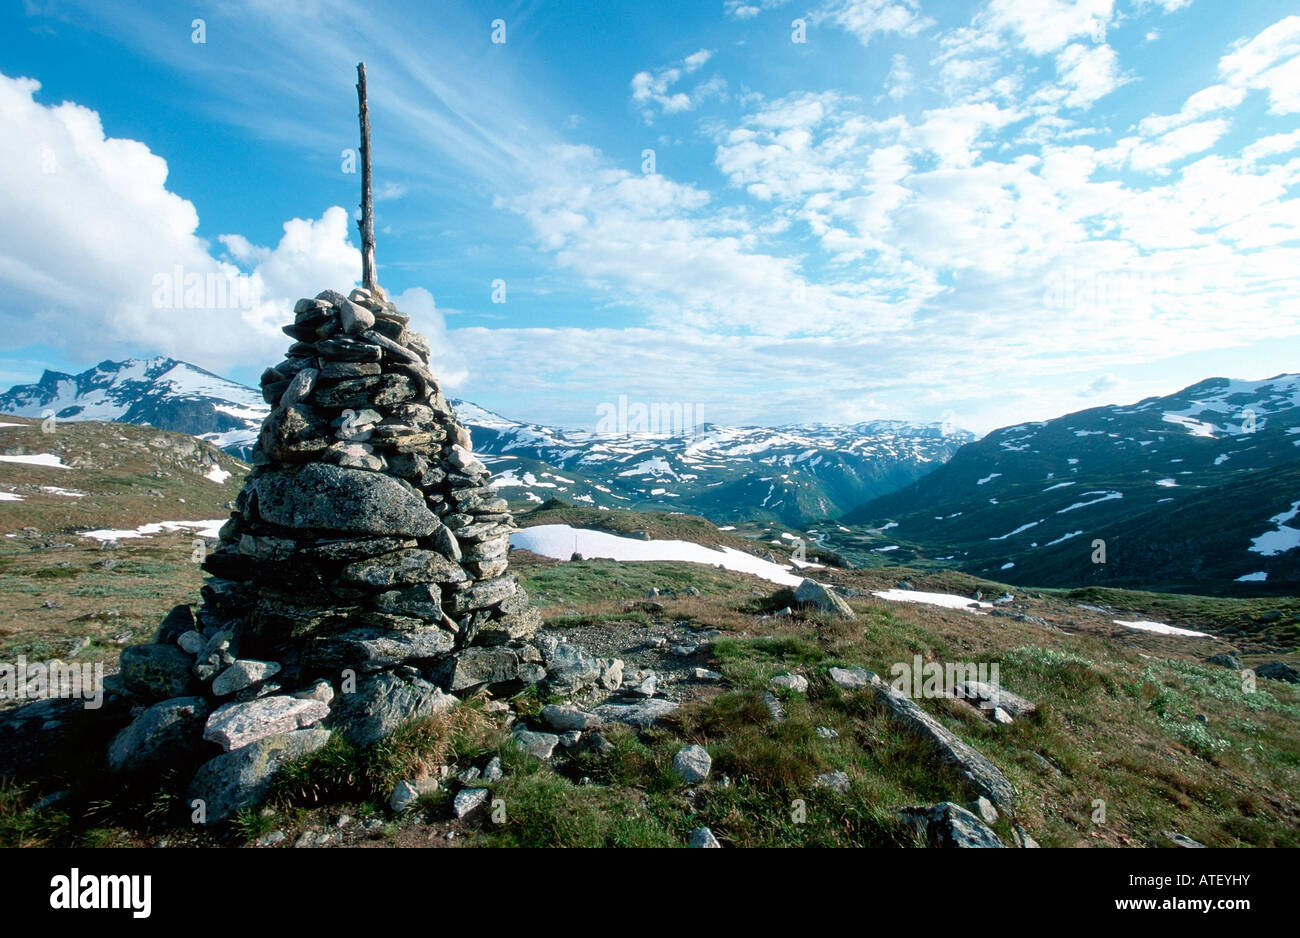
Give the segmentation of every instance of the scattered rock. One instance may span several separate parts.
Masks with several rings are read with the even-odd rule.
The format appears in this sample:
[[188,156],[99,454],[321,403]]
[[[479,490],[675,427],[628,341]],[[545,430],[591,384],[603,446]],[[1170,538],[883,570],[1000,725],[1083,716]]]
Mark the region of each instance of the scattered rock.
[[490,797],[490,791],[485,788],[469,788],[458,792],[453,801],[453,811],[456,817],[462,819],[482,809]]
[[846,601],[834,593],[830,587],[818,583],[810,578],[804,578],[793,594],[797,603],[811,605],[821,610],[831,612],[844,618],[854,619],[856,615]]
[[771,681],[772,686],[779,688],[793,691],[799,693],[806,693],[809,685],[807,680],[804,676],[795,674],[783,674],[772,678]]
[[520,726],[512,730],[512,735],[517,745],[524,751],[541,760],[549,760],[560,740],[558,735],[549,733],[535,732]]
[[871,685],[872,679],[875,675],[871,672],[861,669],[848,670],[832,666],[829,670],[830,679],[839,687],[850,690],[855,690]]
[[904,808],[900,813],[902,818],[923,833],[931,847],[952,848],[997,848],[1005,846],[991,829],[973,813],[952,802],[944,802],[936,805]]
[[813,780],[814,787],[830,789],[842,794],[847,793],[851,786],[851,781],[848,775],[842,771],[820,774]]
[[690,834],[690,841],[689,846],[692,848],[721,848],[721,845],[714,835],[709,827],[703,826],[692,830]]
[[632,703],[608,703],[595,708],[595,714],[605,722],[617,722],[635,726],[649,726],[680,708],[678,703],[661,699],[649,699]]
[[1162,835],[1176,846],[1182,848],[1204,848],[1204,845],[1183,834],[1170,830],[1162,831]]
[[680,749],[675,756],[673,762],[673,772],[687,784],[694,784],[703,781],[708,778],[711,770],[712,760],[708,752],[701,746],[693,744]]
[[762,701],[769,712],[774,722],[781,723],[787,719],[786,711],[778,699],[771,692],[765,692],[762,697]]
[[543,722],[550,728],[558,732],[565,732],[573,730],[585,730],[601,725],[601,720],[595,715],[570,706],[548,705],[542,708],[540,715]]
[[989,800],[984,796],[980,796],[973,801],[968,803],[967,808],[982,821],[986,824],[991,825],[996,823],[999,816],[997,810]]

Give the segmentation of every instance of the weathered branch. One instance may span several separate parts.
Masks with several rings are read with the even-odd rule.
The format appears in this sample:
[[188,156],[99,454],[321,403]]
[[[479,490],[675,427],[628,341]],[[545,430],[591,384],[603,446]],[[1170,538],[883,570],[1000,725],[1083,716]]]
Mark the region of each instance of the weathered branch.
[[371,137],[367,100],[365,65],[363,61],[357,65],[358,79],[359,115],[361,139],[362,183],[361,217],[358,224],[362,245],[363,285],[368,291],[376,288],[375,249],[373,218],[373,204],[370,143]]

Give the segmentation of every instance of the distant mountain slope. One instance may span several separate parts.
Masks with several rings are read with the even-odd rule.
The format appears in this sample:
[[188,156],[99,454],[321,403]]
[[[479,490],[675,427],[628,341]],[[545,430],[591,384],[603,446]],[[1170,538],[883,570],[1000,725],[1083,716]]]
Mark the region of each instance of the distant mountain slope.
[[[512,489],[533,501],[555,495],[574,501],[563,486],[575,485],[579,501],[599,506],[696,513],[717,522],[744,520],[773,520],[795,525],[840,514],[853,504],[904,486],[938,466],[973,436],[965,431],[893,421],[877,421],[849,426],[722,427],[706,424],[689,437],[673,438],[644,434],[613,436],[515,422],[465,401],[453,401],[459,416],[472,429],[476,450],[498,458],[492,463],[506,494]],[[551,466],[549,477],[526,470],[530,461]],[[516,472],[508,461],[522,461]]]
[[0,395],[0,413],[37,418],[53,411],[57,420],[97,420],[146,425],[199,437],[237,455],[246,456],[268,410],[259,392],[184,362],[164,357],[145,360],[106,361],[75,376],[46,369],[38,383],[16,386]]
[[[861,529],[837,537],[841,550],[852,540],[861,551],[898,545],[894,560],[912,556],[947,561],[971,572],[1034,585],[1161,585],[1171,588],[1294,588],[1300,581],[1300,527],[1292,524],[1300,507],[1300,375],[1283,375],[1257,382],[1208,379],[1171,396],[1146,399],[1133,406],[1093,408],[1049,421],[1003,428],[963,448],[946,464],[910,486],[860,506],[840,520],[876,532],[864,540]],[[1106,563],[1093,563],[1096,539],[1105,540]]]
[[[909,484],[947,459],[973,436],[965,431],[893,421],[878,421],[845,427],[807,426],[729,428],[706,425],[691,437],[668,438],[644,434],[610,436],[516,422],[466,401],[453,401],[462,422],[470,428],[476,450],[497,474],[502,493],[519,507],[555,497],[597,508],[678,511],[699,514],[718,522],[759,519],[795,525],[838,515],[857,504]],[[47,371],[36,384],[17,386],[0,396],[0,412],[35,418],[52,411],[60,420],[105,420],[148,425],[198,436],[246,459],[268,409],[259,392],[182,362],[159,358],[148,360],[106,361],[76,376]]]

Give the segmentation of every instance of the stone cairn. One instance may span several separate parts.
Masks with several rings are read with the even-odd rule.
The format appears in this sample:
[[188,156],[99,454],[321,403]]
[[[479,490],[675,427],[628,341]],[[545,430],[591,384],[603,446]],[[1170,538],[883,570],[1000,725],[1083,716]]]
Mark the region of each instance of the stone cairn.
[[335,731],[364,747],[410,719],[440,713],[480,686],[509,692],[547,677],[539,650],[527,641],[542,622],[506,565],[513,518],[431,372],[427,339],[407,329],[409,320],[378,289],[329,292],[297,302],[286,359],[263,373],[260,387],[272,411],[263,423],[250,473],[216,547],[202,562],[208,574],[197,613],[181,605],[166,618],[151,644],[128,647],[121,655],[121,687],[128,699],[149,704],[109,745],[110,769],[130,772],[216,752],[198,768],[187,797],[202,801],[208,822],[225,819],[261,800],[279,764],[323,746]]

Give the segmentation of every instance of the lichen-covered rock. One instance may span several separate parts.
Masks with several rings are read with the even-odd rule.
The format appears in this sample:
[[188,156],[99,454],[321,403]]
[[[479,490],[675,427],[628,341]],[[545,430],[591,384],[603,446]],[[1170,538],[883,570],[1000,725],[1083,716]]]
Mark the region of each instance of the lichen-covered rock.
[[156,701],[183,696],[195,688],[195,682],[191,670],[195,659],[175,645],[145,644],[127,647],[120,656],[121,675],[124,686],[127,691],[149,701]]
[[386,736],[405,722],[442,713],[459,703],[458,699],[423,679],[382,672],[359,680],[355,692],[337,698],[328,725],[359,746],[367,746]]
[[110,772],[123,773],[162,769],[171,763],[192,759],[199,748],[205,724],[211,709],[210,703],[203,697],[189,696],[160,702],[148,708],[128,726],[116,735],[108,746],[107,760]]
[[208,717],[202,737],[216,743],[228,751],[241,748],[267,736],[285,733],[312,726],[330,714],[329,706],[317,700],[296,698],[285,696],[276,696],[240,703],[229,703],[218,708]]
[[264,737],[244,747],[217,756],[200,767],[188,788],[187,807],[194,812],[196,800],[201,802],[205,823],[212,824],[230,820],[240,811],[254,807],[264,799],[276,774],[286,764],[318,750],[327,744],[331,735],[327,729],[305,729]]
[[420,496],[387,475],[320,463],[312,463],[295,472],[285,470],[263,474],[252,481],[251,491],[255,497],[255,509],[257,517],[284,528],[343,531],[375,535],[421,537],[434,533],[439,523]]

